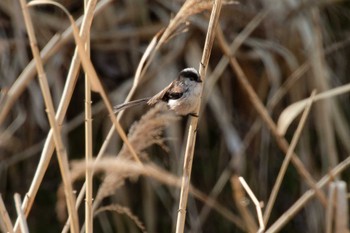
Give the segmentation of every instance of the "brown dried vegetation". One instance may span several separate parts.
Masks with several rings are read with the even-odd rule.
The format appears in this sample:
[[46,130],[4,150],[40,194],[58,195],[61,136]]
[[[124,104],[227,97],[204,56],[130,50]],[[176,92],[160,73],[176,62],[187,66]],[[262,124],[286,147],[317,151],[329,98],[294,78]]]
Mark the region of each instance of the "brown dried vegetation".
[[[201,67],[206,76],[198,122],[190,117],[181,118],[171,113],[163,103],[152,108],[145,106],[123,111],[115,117],[111,112],[111,105],[155,94],[175,78],[179,70],[185,67],[199,68],[213,5],[221,1],[190,0],[186,1],[114,1],[108,0],[88,1],[85,9],[82,1],[58,1],[74,18],[81,31],[73,37],[72,25],[61,9],[42,0],[46,5],[21,7],[20,1],[0,0],[0,231],[45,232],[78,232],[83,226],[87,232],[170,232],[175,230],[178,215],[187,213],[185,232],[349,232],[348,192],[350,156],[349,59],[350,7],[347,1],[268,1],[223,1],[214,43],[209,64]],[[180,189],[185,187],[182,179],[184,163],[191,164],[192,172],[186,213],[179,209]],[[239,176],[243,177],[261,205],[253,203],[239,182]],[[194,158],[184,156],[187,142],[193,142]],[[89,43],[91,54],[80,51],[75,46]],[[41,58],[31,55],[36,48],[41,51]],[[197,140],[187,140],[187,133],[197,135]],[[57,119],[49,122],[47,117],[55,114]],[[45,77],[50,92],[45,94]],[[24,19],[22,15],[29,11],[29,18]],[[47,106],[52,99],[54,109]],[[31,20],[34,31],[28,26]],[[97,90],[89,96],[90,89]],[[257,218],[260,209],[263,215]],[[68,191],[73,187],[76,192]]]

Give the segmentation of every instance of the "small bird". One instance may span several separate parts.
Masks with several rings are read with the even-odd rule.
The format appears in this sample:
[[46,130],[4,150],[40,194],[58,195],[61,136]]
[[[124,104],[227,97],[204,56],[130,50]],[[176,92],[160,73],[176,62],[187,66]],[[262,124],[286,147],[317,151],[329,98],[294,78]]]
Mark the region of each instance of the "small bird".
[[202,81],[198,72],[195,68],[184,68],[179,74],[177,78],[161,91],[157,94],[152,97],[136,100],[115,106],[113,111],[116,113],[127,108],[146,103],[149,105],[153,105],[161,101],[166,102],[169,108],[179,115],[191,115],[196,116],[196,109],[199,103],[200,96],[202,88]]

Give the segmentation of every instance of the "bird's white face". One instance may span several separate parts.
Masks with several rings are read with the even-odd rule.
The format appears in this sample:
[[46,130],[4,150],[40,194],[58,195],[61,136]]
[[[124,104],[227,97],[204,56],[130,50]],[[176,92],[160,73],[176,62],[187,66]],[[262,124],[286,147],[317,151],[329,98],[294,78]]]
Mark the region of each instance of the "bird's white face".
[[191,78],[180,76],[178,84],[181,85],[184,91],[183,94],[179,99],[169,100],[167,105],[179,115],[187,115],[193,113],[195,113],[196,109],[198,106],[202,89],[202,82]]

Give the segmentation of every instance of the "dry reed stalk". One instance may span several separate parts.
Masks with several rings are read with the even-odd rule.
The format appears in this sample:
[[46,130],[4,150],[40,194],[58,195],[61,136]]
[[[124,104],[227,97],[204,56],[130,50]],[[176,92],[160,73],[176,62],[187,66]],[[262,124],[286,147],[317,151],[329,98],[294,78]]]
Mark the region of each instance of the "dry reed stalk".
[[[268,127],[273,135],[278,145],[284,153],[287,153],[289,146],[289,144],[285,138],[281,136],[275,123],[270,116],[267,110],[264,106],[252,87],[249,83],[241,67],[235,58],[231,56],[230,49],[224,37],[218,37],[221,46],[223,51],[230,59],[230,64],[232,68],[233,72],[237,73],[237,79],[243,88],[249,96],[251,102],[262,119]],[[316,190],[316,194],[322,204],[326,207],[327,200],[324,193],[321,190],[317,189],[316,183],[301,161],[297,155],[293,152],[291,159],[292,162],[299,174],[304,178],[308,185]]]
[[299,123],[291,141],[290,145],[287,152],[282,164],[274,185],[271,192],[270,196],[265,209],[264,216],[264,221],[265,225],[267,225],[270,215],[278,194],[280,188],[284,177],[286,172],[292,156],[300,137],[308,116],[309,115],[312,103],[313,103],[316,92],[317,91],[313,91],[305,109],[303,113]]
[[1,195],[0,196],[0,223],[4,224],[3,225],[0,229],[5,230],[5,232],[13,233],[14,232],[12,223],[7,211]]
[[29,14],[28,7],[25,1],[21,0],[20,2],[30,42],[31,48],[38,72],[38,76],[41,89],[44,99],[47,113],[51,129],[53,130],[53,136],[56,148],[57,155],[62,178],[63,182],[69,215],[71,219],[71,233],[78,233],[79,229],[78,217],[75,208],[75,198],[73,194],[73,190],[69,175],[69,169],[67,153],[64,147],[61,136],[59,127],[57,122],[55,118],[55,112],[50,92],[48,83],[41,59],[34,32],[34,28]]
[[248,209],[247,204],[243,203],[246,202],[246,197],[244,193],[238,177],[235,175],[233,175],[230,180],[232,189],[233,199],[235,201],[237,209],[245,223],[246,231],[250,233],[256,233],[258,229],[257,225],[253,217]]
[[20,221],[20,228],[22,233],[29,233],[28,225],[27,224],[25,215],[21,207],[21,199],[19,194],[17,193],[15,193],[14,196],[15,205],[17,214]]
[[[288,223],[316,194],[316,193],[315,189],[310,189],[307,191],[286,211],[264,232],[269,233],[271,233],[280,231],[282,227]],[[346,169],[350,166],[350,157],[349,155],[346,159],[341,162],[328,172],[328,174],[322,177],[316,184],[318,189],[321,189],[330,182],[334,179],[334,177],[339,175]]]
[[[45,144],[41,154],[39,164],[34,177],[27,194],[24,199],[22,207],[27,217],[33,204],[40,185],[46,172],[54,150],[53,133],[51,129],[45,141]],[[62,98],[59,104],[56,116],[57,120],[60,126],[62,123],[72,96],[75,85],[80,63],[77,59],[73,60],[68,76],[62,96]],[[46,45],[41,54],[44,60],[47,60],[54,52],[60,48],[60,46],[70,38],[72,34],[72,30],[70,26],[62,35],[60,40],[54,38]],[[90,27],[92,18],[87,16],[91,15],[91,12],[99,13],[112,0],[105,0],[96,5],[96,11],[93,4],[88,7],[87,12],[82,19],[81,35],[86,35],[85,31]],[[35,72],[34,60],[25,69],[18,79],[22,80],[21,77],[26,80],[30,80],[30,77],[34,76]],[[20,92],[15,84],[12,87],[15,93]],[[16,231],[18,223],[15,224],[15,231]],[[79,19],[77,23],[81,22]]]
[[[191,120],[189,128],[184,159],[183,171],[179,205],[178,212],[176,227],[176,233],[180,233],[184,232],[184,228],[186,216],[186,209],[190,184],[190,180],[193,160],[195,143],[196,139],[196,134],[198,122],[198,117],[191,117]],[[215,37],[215,33],[219,18],[222,4],[222,0],[216,0],[213,5],[208,27],[208,29],[202,55],[199,71],[200,76],[204,84],[205,83],[207,66],[208,66],[214,39]],[[199,114],[200,106],[199,104],[196,110],[197,115]]]
[[[91,96],[91,86],[89,78],[87,73],[85,73],[85,160],[87,164],[92,160],[93,154],[92,156],[93,150],[93,142],[92,137],[93,133],[92,126],[92,120],[91,103],[92,105]],[[85,200],[85,233],[93,233],[93,211],[92,207],[93,197],[93,185],[92,181],[93,177],[92,169],[86,168],[85,175],[86,190],[85,191],[86,195]],[[86,51],[90,59],[90,26],[86,31],[86,38],[84,38]],[[95,5],[97,1],[91,0],[84,0],[84,13],[87,14],[89,8],[88,4],[92,3]],[[90,14],[92,19],[93,15],[94,14]]]

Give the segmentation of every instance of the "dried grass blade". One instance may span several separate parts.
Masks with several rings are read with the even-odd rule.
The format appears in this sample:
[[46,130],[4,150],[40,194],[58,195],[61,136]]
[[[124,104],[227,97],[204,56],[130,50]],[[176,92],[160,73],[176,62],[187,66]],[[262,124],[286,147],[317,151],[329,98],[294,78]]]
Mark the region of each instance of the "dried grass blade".
[[[280,135],[284,135],[292,122],[305,108],[310,98],[309,96],[309,98],[302,100],[292,104],[285,109],[284,109],[279,118],[277,124],[278,131]],[[338,95],[344,94],[348,92],[350,92],[350,84],[347,84],[342,86],[334,88],[330,90],[317,94],[314,99],[315,102],[320,100],[334,97]]]
[[[184,228],[186,216],[186,209],[190,184],[190,180],[196,139],[196,134],[198,122],[198,117],[192,117],[191,120],[187,138],[186,150],[185,150],[183,170],[182,180],[182,184],[180,194],[179,208],[178,212],[176,228],[176,233],[180,233],[184,232]],[[209,22],[208,29],[205,42],[199,70],[199,73],[202,80],[204,83],[206,76],[206,70],[208,66],[214,39],[215,37],[215,33],[219,18],[222,4],[222,0],[216,0],[213,5],[213,6]],[[198,116],[200,108],[200,104],[196,110],[196,113]]]

